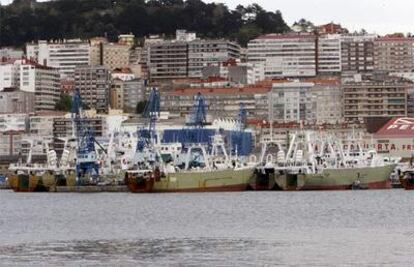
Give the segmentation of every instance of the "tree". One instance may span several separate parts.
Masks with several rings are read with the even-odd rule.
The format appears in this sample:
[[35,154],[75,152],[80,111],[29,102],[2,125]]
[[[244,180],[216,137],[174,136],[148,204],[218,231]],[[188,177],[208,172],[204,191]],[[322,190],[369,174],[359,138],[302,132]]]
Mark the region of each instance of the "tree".
[[255,25],[256,24],[251,24],[249,25],[245,25],[241,27],[237,35],[237,40],[242,46],[246,46],[249,40],[250,40],[257,37],[261,34],[262,34],[262,29]]
[[139,101],[136,106],[136,114],[142,114],[144,111],[147,104],[147,101],[145,100],[143,101]]
[[315,28],[314,24],[310,21],[307,20],[303,18],[296,22],[294,22],[293,26],[297,27],[302,32],[307,32],[311,31]]
[[168,36],[174,35],[176,29],[184,29],[196,32],[202,38],[227,38],[241,40],[241,44],[245,45],[250,39],[255,37],[259,34],[272,32],[279,33],[289,30],[280,12],[267,11],[257,4],[252,4],[245,7],[241,5],[232,10],[222,3],[206,3],[200,0],[101,0],[58,0],[42,2],[31,0],[16,0],[11,4],[4,6],[0,6],[0,46],[22,46],[27,42],[39,40],[81,38],[85,39],[98,36],[107,36],[110,41],[115,41],[119,34],[132,32],[138,38],[142,38],[150,34],[164,34]]
[[56,104],[55,107],[56,110],[61,111],[65,111],[67,112],[71,110],[72,102],[72,98],[71,96],[66,94],[62,94],[59,100]]

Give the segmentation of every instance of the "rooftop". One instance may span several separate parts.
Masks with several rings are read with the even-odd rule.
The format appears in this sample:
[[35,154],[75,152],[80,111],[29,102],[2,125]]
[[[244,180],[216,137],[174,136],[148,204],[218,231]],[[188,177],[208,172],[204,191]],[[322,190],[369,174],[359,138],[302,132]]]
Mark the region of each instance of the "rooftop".
[[314,34],[310,33],[293,33],[277,34],[273,33],[271,34],[266,34],[258,37],[255,39],[313,39],[317,37]]
[[392,119],[376,132],[375,135],[377,137],[405,137],[412,138],[414,135],[414,118],[410,118],[406,117],[404,118],[396,118]]

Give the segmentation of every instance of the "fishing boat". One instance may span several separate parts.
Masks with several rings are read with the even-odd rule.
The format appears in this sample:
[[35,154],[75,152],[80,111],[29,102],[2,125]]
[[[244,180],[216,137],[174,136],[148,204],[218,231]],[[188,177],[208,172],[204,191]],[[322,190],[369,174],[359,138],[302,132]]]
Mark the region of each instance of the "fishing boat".
[[276,175],[275,179],[278,186],[284,190],[328,190],[361,189],[382,189],[391,188],[390,182],[389,178],[397,163],[385,160],[374,150],[365,151],[360,145],[352,146],[348,146],[348,150],[344,150],[342,142],[333,136],[325,134],[324,135],[307,132],[300,132],[293,134],[282,171]]
[[[250,183],[250,187],[254,190],[269,190],[274,189],[278,186],[275,182],[276,175],[284,172],[285,165],[284,163],[285,157],[285,153],[283,149],[282,144],[274,139],[273,137],[272,128],[269,136],[264,136],[261,141],[261,151],[259,160],[256,168],[255,175]],[[251,161],[256,161],[253,155]]]
[[[26,140],[30,143],[29,151],[26,162],[10,163],[9,169],[13,174],[9,177],[8,181],[11,188],[16,192],[44,192],[53,191],[56,185],[64,184],[72,184],[75,180],[75,169],[67,161],[69,151],[65,148],[59,163],[55,150],[49,149],[49,144],[43,140],[38,140],[31,138]],[[33,163],[32,160],[33,152],[37,146],[40,146],[42,150],[46,149],[46,163]]]
[[403,188],[404,188],[407,190],[414,190],[414,156],[413,154],[407,166],[403,171],[403,173],[400,179],[400,182]]
[[[203,192],[229,191],[242,191],[246,190],[254,172],[255,167],[255,163],[249,162],[244,163],[238,158],[233,158],[228,155],[225,149],[223,138],[219,135],[215,135],[212,150],[208,154],[206,145],[202,144],[193,144],[178,154],[171,154],[170,157],[161,156],[160,150],[147,148],[142,151],[140,158],[137,162],[135,169],[127,171],[125,180],[128,187],[131,192]],[[170,160],[163,160],[168,157]]]

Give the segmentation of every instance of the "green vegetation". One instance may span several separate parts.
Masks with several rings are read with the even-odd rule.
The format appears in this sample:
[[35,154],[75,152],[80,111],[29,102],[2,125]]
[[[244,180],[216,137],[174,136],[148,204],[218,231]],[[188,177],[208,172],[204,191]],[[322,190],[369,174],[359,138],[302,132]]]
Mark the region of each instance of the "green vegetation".
[[57,102],[55,106],[55,110],[62,111],[64,111],[68,112],[71,110],[72,102],[72,98],[71,96],[66,94],[62,94],[59,101]]
[[265,10],[257,4],[253,4],[246,7],[239,4],[235,10],[230,10],[226,5],[219,3],[205,3],[200,0],[108,0],[58,0],[38,3],[34,0],[15,0],[12,4],[0,7],[0,46],[23,46],[25,42],[42,39],[87,38],[98,36],[107,36],[111,41],[115,41],[118,35],[122,33],[133,33],[139,38],[151,34],[165,34],[172,37],[177,29],[184,29],[197,32],[200,37],[209,38],[228,38],[239,41],[242,45],[246,45],[247,41],[261,34],[273,32],[278,33],[290,30],[279,11],[271,12]]

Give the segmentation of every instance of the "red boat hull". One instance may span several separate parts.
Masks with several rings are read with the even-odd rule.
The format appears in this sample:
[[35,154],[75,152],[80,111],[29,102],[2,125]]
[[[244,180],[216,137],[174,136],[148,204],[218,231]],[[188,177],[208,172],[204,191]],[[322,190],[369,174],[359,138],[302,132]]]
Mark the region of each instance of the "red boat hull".
[[414,179],[401,179],[400,181],[402,186],[407,190],[414,190]]

